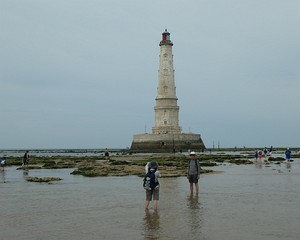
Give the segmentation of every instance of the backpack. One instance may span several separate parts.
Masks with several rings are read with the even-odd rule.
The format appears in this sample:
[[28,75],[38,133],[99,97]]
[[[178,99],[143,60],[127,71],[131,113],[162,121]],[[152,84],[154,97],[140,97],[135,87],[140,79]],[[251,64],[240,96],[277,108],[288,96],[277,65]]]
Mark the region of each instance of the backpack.
[[156,182],[155,171],[153,171],[149,170],[147,174],[145,176],[143,180],[143,188],[147,190],[154,190],[154,189],[159,187],[159,183],[157,180]]

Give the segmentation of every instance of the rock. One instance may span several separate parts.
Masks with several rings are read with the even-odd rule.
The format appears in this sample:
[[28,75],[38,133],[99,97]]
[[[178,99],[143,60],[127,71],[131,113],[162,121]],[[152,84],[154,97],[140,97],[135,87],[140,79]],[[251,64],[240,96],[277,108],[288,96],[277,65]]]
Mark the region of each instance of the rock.
[[213,162],[201,162],[201,166],[203,167],[204,166],[217,166],[217,163]]
[[41,178],[28,176],[26,179],[27,181],[32,182],[44,182],[59,181],[63,179],[56,177],[45,177]]
[[38,169],[42,169],[42,167],[38,165],[27,165],[19,167],[15,170],[25,170]]
[[[104,160],[103,156],[63,156],[41,157],[32,157],[30,161],[30,165],[28,165],[18,168],[23,170],[36,169],[51,169],[70,168],[74,168],[74,170],[71,174],[89,177],[108,176],[121,176],[134,175],[143,177],[145,174],[145,168],[146,162],[157,161],[159,165],[159,170],[163,177],[171,177],[186,176],[189,161],[190,157],[182,154],[149,154],[147,155],[115,155],[111,156],[109,161]],[[213,167],[219,164],[252,164],[253,162],[246,157],[241,155],[215,154],[199,154],[197,157],[199,160],[202,167],[201,173],[209,173],[214,172],[211,170],[203,169],[203,167]],[[17,164],[17,159],[15,161]]]
[[113,165],[126,165],[130,164],[130,162],[122,160],[109,160],[109,163]]
[[249,160],[243,159],[233,159],[229,160],[229,163],[233,163],[238,165],[243,164],[253,164],[253,162]]
[[269,156],[268,161],[270,161],[274,162],[275,161],[280,162],[285,161],[285,159],[281,157],[270,157]]

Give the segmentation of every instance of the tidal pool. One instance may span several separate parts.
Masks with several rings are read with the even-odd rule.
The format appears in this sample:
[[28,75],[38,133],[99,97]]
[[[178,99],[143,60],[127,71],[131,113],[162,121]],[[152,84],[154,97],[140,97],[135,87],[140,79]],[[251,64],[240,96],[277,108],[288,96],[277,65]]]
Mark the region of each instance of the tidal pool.
[[[223,173],[202,175],[200,182],[200,195],[190,195],[187,179],[183,177],[173,178],[161,178],[160,198],[158,211],[153,211],[152,204],[149,211],[144,211],[144,191],[142,187],[142,179],[136,176],[118,177],[102,177],[92,178],[70,175],[73,169],[46,170],[32,170],[26,171],[18,170],[14,167],[7,167],[4,171],[0,171],[0,239],[21,240],[86,239],[155,239],[160,240],[178,239],[235,240],[299,239],[300,231],[299,225],[300,217],[299,201],[300,197],[300,162],[297,158],[293,163],[267,166],[263,164],[245,165],[233,165],[229,164],[221,165],[211,169],[223,171]],[[26,176],[43,177],[61,177],[62,181],[50,183],[35,183],[25,181]]]

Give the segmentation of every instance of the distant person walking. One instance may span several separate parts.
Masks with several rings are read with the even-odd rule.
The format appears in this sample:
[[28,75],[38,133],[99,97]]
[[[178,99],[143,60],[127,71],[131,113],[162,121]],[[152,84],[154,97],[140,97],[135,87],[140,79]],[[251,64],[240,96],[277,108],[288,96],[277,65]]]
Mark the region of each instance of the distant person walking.
[[194,184],[195,186],[196,194],[200,193],[199,192],[198,180],[200,179],[200,171],[201,169],[199,161],[196,157],[196,153],[192,151],[190,154],[191,159],[189,161],[188,166],[188,170],[187,179],[189,180],[190,188],[190,193],[193,194],[194,190]]
[[23,166],[30,164],[29,163],[29,151],[27,150],[24,155],[23,158]]
[[258,151],[257,148],[254,154],[255,161],[257,161],[258,157]]
[[105,159],[108,160],[109,160],[109,152],[107,148],[105,150],[104,156],[105,154]]
[[269,156],[272,157],[273,147],[274,146],[271,146],[269,152]]
[[260,161],[262,158],[262,151],[260,149],[258,152],[258,157]]
[[267,159],[268,150],[265,146],[264,151],[263,149],[265,159]]
[[290,162],[292,152],[291,151],[288,147],[287,150],[285,152],[285,157],[287,162]]
[[0,165],[3,171],[4,171],[4,167],[6,166],[6,159],[4,158],[0,160]]
[[158,207],[159,195],[159,183],[158,178],[162,176],[158,170],[158,163],[156,162],[148,162],[145,167],[146,173],[145,177],[144,178],[143,186],[146,191],[145,209],[148,210],[148,208],[151,200],[152,201],[153,199],[153,204],[155,211]]

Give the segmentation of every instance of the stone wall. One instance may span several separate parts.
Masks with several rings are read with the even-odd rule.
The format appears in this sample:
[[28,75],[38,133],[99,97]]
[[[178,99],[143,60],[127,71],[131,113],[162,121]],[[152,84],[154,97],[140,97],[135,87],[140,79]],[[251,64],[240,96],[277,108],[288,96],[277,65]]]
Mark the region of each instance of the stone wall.
[[177,152],[182,151],[186,151],[190,150],[195,151],[201,151],[205,149],[205,146],[201,138],[200,134],[186,133],[181,133],[179,134],[140,134],[134,135],[132,144],[130,150],[133,152],[173,152],[173,148]]

